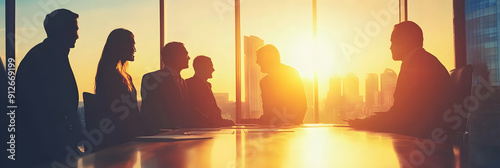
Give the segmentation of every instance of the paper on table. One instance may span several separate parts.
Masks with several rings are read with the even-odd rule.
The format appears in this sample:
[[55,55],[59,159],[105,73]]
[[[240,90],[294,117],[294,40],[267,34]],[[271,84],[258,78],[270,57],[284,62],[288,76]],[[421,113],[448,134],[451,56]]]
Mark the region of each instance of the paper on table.
[[197,130],[193,131],[185,131],[184,134],[186,135],[190,135],[205,134],[234,134],[234,131],[232,130],[227,130],[211,131],[200,131]]
[[310,127],[349,127],[349,125],[347,124],[303,124],[301,127],[305,128]]
[[142,136],[134,138],[134,140],[145,141],[166,141],[183,140],[189,140],[206,139],[210,139],[214,138],[211,136],[193,135],[158,135],[156,136]]
[[248,133],[259,132],[273,132],[277,133],[282,132],[295,132],[294,130],[288,129],[276,129],[268,128],[265,128],[261,129],[249,129],[244,131]]

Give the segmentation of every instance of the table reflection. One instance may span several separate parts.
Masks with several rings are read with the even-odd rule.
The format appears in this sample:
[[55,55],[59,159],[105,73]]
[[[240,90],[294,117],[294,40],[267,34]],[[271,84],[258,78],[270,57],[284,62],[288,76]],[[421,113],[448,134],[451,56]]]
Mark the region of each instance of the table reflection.
[[[272,129],[253,128],[222,130],[219,135],[213,131],[209,134],[213,139],[175,141],[169,142],[137,142],[133,141],[82,157],[78,167],[122,167],[145,168],[168,167],[248,168],[259,167],[284,167],[288,168],[303,167],[421,167],[452,167],[456,165],[452,145],[436,144],[433,154],[425,157],[425,161],[421,165],[414,151],[419,151],[419,146],[415,142],[416,138],[393,134],[376,133],[356,130],[346,127],[334,127],[330,126],[314,127],[303,127]],[[181,134],[188,130],[180,130],[171,134]],[[408,158],[405,162],[402,158]],[[420,164],[411,164],[415,162]]]

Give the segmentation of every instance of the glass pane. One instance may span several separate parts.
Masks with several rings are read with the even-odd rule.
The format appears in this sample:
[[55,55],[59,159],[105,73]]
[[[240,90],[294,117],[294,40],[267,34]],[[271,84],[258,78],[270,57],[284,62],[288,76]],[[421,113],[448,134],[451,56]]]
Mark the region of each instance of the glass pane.
[[16,1],[16,29],[17,53],[18,65],[30,49],[45,39],[46,35],[43,26],[43,21],[47,13],[59,8],[65,8],[79,14],[78,23],[79,28],[78,32],[79,36],[74,48],[70,50],[69,58],[78,87],[80,102],[80,112],[83,112],[83,102],[82,93],[87,92],[94,93],[94,81],[99,60],[105,43],[108,36],[111,31],[117,28],[124,28],[129,30],[134,34],[136,45],[135,61],[129,63],[128,71],[132,78],[134,85],[139,92],[137,96],[140,100],[140,89],[142,76],[146,73],[159,69],[159,10],[157,1],[120,1],[120,3],[96,0],[86,1],[48,1],[44,4],[34,0],[28,1]]
[[212,89],[218,105],[222,112],[222,117],[226,119],[236,120],[235,111],[235,50],[234,1],[225,0],[211,1],[185,0],[181,1],[171,0],[166,1],[166,43],[173,41],[178,41],[184,43],[189,53],[190,58],[189,68],[182,71],[181,74],[184,79],[191,78],[194,74],[192,63],[196,56],[203,55],[210,57],[213,63],[215,71],[213,74],[213,78],[208,80],[212,85]]
[[311,1],[297,1],[289,2],[275,1],[254,0],[250,1],[241,1],[241,31],[244,40],[242,44],[243,75],[245,80],[244,84],[245,92],[243,98],[245,102],[242,118],[258,118],[263,114],[262,107],[261,92],[259,84],[260,80],[267,74],[261,72],[261,69],[256,62],[256,50],[264,45],[271,44],[277,48],[280,54],[281,59],[281,63],[295,68],[299,73],[302,79],[304,85],[307,102],[307,110],[304,122],[314,122],[313,107],[313,83],[314,61],[311,57],[313,33],[312,32],[312,10]]
[[318,51],[322,56],[319,61],[324,64],[320,74],[320,122],[327,123],[343,123],[342,120],[367,117],[377,111],[386,111],[392,104],[392,94],[395,87],[396,74],[399,70],[399,63],[392,60],[390,49],[390,37],[393,25],[397,23],[399,15],[398,2],[393,0],[375,1],[364,0],[344,1],[320,1],[318,3]]
[[409,20],[413,21],[419,25],[422,28],[424,36],[424,48],[438,58],[441,63],[446,67],[448,71],[455,69],[454,39],[453,22],[453,1],[443,1],[421,0],[422,1],[408,2],[409,7]]
[[498,42],[499,27],[498,25],[500,18],[498,14],[498,1],[486,0],[478,0],[474,1],[470,0],[466,0],[465,3],[466,31],[467,45],[467,64],[470,64],[474,66],[474,85],[478,86],[480,83],[478,79],[480,77],[488,81],[490,81],[493,86],[500,86],[500,74],[497,68],[500,63],[498,53],[500,46]]

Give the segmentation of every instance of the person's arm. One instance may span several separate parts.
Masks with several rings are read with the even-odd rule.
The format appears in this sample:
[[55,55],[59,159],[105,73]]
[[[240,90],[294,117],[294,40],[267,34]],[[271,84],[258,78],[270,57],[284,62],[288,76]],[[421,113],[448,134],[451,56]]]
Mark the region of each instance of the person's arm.
[[[272,98],[270,94],[271,84],[269,81],[269,79],[267,76],[262,79],[261,78],[260,84],[261,94],[262,104],[263,114],[259,119],[255,120],[257,124],[270,125],[270,121],[273,117],[273,108],[271,104]],[[249,121],[254,122],[253,120],[249,120]]]

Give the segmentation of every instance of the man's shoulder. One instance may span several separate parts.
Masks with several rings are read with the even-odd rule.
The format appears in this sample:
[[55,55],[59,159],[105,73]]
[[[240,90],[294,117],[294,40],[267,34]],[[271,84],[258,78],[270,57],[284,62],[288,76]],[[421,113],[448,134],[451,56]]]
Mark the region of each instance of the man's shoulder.
[[265,75],[260,81],[260,83],[264,83],[270,80],[271,77],[269,75]]
[[416,56],[415,62],[420,62],[418,63],[425,62],[439,62],[439,61],[436,56],[435,56],[429,52],[424,49],[423,49],[419,51],[418,52]]
[[163,70],[158,70],[156,71],[150,72],[143,75],[143,79],[147,77],[160,78],[165,78],[170,77],[172,76],[169,71]]
[[431,74],[436,74],[447,75],[449,76],[448,70],[446,68],[437,57],[430,53],[424,50],[423,50],[421,51],[420,51],[418,56],[412,60],[413,67],[425,68],[428,71],[424,71],[420,70],[419,73],[422,73],[427,72]]
[[40,59],[44,56],[43,55],[47,54],[44,46],[43,43],[39,43],[28,51],[28,52],[22,60],[20,64],[20,68],[22,64],[31,63],[36,63],[44,60]]
[[196,78],[197,77],[193,76],[185,80],[187,84],[191,83],[195,83],[196,81],[195,77]]
[[151,72],[144,74],[142,78],[141,89],[144,90],[154,90],[159,89],[164,87],[158,87],[158,85],[162,85],[172,83],[168,81],[174,81],[170,79],[172,78],[172,76],[168,71],[160,70],[156,70],[158,71]]
[[17,74],[21,74],[21,77],[25,76],[28,73],[39,73],[48,68],[40,68],[43,66],[47,64],[47,60],[46,62],[47,58],[43,56],[47,54],[44,46],[43,43],[39,43],[28,51],[28,52],[25,56],[21,61],[18,68],[17,73]]
[[299,75],[299,72],[294,68],[290,66],[286,65],[283,64],[282,68],[282,72],[288,75],[295,75],[293,76]]

